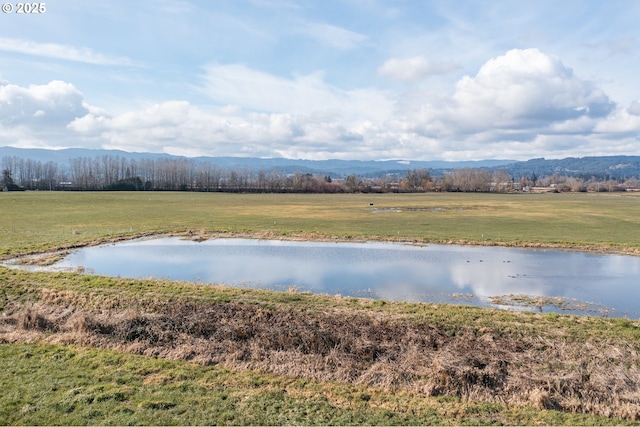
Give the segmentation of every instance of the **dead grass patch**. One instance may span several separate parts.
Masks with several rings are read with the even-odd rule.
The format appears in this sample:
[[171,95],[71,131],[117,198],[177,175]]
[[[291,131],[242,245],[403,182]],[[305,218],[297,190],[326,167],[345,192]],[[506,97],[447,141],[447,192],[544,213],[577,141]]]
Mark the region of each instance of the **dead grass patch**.
[[43,267],[50,266],[63,259],[69,254],[69,251],[56,251],[54,252],[46,253],[35,255],[16,258],[14,264],[18,265],[33,266],[41,266]]
[[[364,310],[328,309],[322,312],[279,308],[237,303],[158,302],[127,309],[97,309],[87,302],[77,305],[79,296],[67,291],[47,291],[39,303],[15,308],[2,319],[0,337],[8,342],[36,336],[49,342],[70,343],[119,350],[143,355],[248,369],[326,381],[337,381],[423,393],[430,396],[452,396],[481,401],[536,406],[541,408],[640,420],[640,358],[636,347],[629,343],[601,339],[579,340],[542,338],[529,335],[507,334],[487,328],[480,329],[470,326],[451,333],[426,322]],[[168,379],[149,377],[149,382],[162,382]]]

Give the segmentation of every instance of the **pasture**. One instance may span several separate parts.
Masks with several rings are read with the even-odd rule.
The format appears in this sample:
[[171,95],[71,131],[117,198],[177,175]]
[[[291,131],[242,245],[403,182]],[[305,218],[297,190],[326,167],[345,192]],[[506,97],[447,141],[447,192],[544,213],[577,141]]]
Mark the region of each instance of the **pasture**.
[[[0,267],[0,388],[0,425],[167,424],[358,424],[381,425],[452,424],[580,425],[635,424],[640,420],[640,323],[631,320],[515,312],[470,307],[399,303],[288,292],[280,293],[167,281],[107,278],[71,273],[31,273]],[[380,240],[563,247],[636,253],[640,250],[640,197],[632,194],[421,194],[349,195],[170,193],[26,193],[0,193],[0,256],[6,257],[161,233],[185,234],[205,238],[233,235],[293,239]]]
[[229,233],[290,238],[372,239],[448,243],[498,244],[528,246],[554,246],[634,252],[640,249],[640,196],[631,193],[595,194],[481,194],[465,193],[309,195],[299,194],[159,193],[80,192],[76,193],[45,192],[1,193],[0,202],[0,255],[41,251],[63,246],[71,246],[158,233]]

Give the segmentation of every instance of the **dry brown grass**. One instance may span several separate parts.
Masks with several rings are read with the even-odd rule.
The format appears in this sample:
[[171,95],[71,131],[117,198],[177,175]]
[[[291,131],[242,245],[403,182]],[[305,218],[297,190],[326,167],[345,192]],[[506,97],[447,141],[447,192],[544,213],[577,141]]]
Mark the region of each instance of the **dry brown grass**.
[[451,334],[423,321],[365,310],[329,309],[322,312],[297,309],[270,309],[263,306],[237,303],[158,302],[131,308],[96,309],[72,291],[44,291],[39,303],[13,307],[6,311],[0,326],[0,338],[8,342],[35,339],[113,349],[150,356],[193,361],[316,379],[324,381],[338,381],[420,392],[430,396],[453,395],[469,399],[520,405],[534,405],[542,409],[553,409],[640,420],[640,356],[630,343],[594,339],[586,342],[568,339],[553,339],[504,333],[487,328],[468,328]]
[[69,254],[69,251],[56,251],[54,252],[46,253],[29,256],[20,257],[15,260],[15,264],[20,265],[45,266],[50,266],[63,259]]

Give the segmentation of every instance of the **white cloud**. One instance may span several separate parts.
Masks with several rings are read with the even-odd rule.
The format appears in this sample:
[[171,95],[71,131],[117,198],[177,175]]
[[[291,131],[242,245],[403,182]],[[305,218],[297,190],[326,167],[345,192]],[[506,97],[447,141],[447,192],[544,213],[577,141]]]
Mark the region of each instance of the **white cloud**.
[[378,68],[378,74],[384,77],[396,80],[400,80],[410,82],[419,80],[429,76],[449,73],[460,68],[460,66],[452,62],[433,62],[423,55],[419,55],[414,57],[401,59],[393,58],[386,61]]
[[413,144],[413,152],[420,152],[421,145],[439,158],[452,159],[476,159],[496,157],[523,159],[541,156],[582,155],[589,152],[603,153],[602,139],[619,140],[626,148],[630,131],[640,129],[630,115],[637,107],[634,103],[627,109],[615,112],[615,104],[593,83],[578,77],[556,57],[533,49],[509,51],[505,54],[489,60],[481,67],[475,76],[465,76],[456,83],[454,93],[450,96],[423,91],[405,94],[398,102],[396,114],[386,123],[386,128],[399,134],[419,136],[403,140]]
[[305,22],[299,25],[298,31],[319,42],[324,45],[341,50],[348,50],[355,49],[367,40],[367,36],[347,29],[326,23]]
[[281,155],[309,157],[309,153],[325,150],[330,154],[343,149],[345,140],[352,140],[358,136],[330,118],[314,117],[295,117],[290,114],[272,113],[250,113],[244,117],[226,114],[226,111],[205,111],[185,101],[170,101],[112,117],[102,113],[91,113],[75,120],[68,125],[69,129],[85,139],[102,141],[102,147],[136,151],[166,152],[195,155],[228,155],[273,156]]
[[597,123],[593,130],[598,133],[610,137],[614,137],[621,135],[637,136],[640,132],[640,102],[635,101],[627,108],[620,108],[604,120]]
[[608,153],[640,154],[636,138],[640,130],[640,102],[635,101],[626,108],[616,107],[595,84],[579,78],[557,58],[534,49],[512,51],[487,61],[475,75],[461,78],[450,95],[423,90],[403,93],[394,100],[388,93],[371,89],[345,90],[326,83],[322,73],[282,78],[241,65],[209,65],[205,70],[203,91],[216,103],[214,107],[203,107],[184,100],[158,102],[115,115],[87,104],[78,90],[69,83],[54,81],[46,85],[24,87],[8,84],[0,85],[0,144],[31,146],[86,146],[190,155],[235,155],[321,159],[439,159],[452,160],[494,158],[524,159],[541,156],[600,155]]
[[79,48],[71,46],[52,43],[39,43],[27,40],[7,38],[0,37],[0,51],[11,52],[44,57],[52,58],[98,65],[119,65],[132,66],[136,64],[133,61],[124,57],[115,57],[95,52],[88,48]]
[[547,125],[551,123],[575,119],[582,116],[604,117],[614,108],[607,96],[591,82],[580,79],[556,57],[543,53],[536,49],[512,50],[504,55],[490,60],[483,65],[475,77],[466,76],[458,82],[453,99],[457,106],[458,119],[463,119],[472,130],[489,127],[501,128],[506,127]]
[[28,126],[33,132],[54,127],[60,127],[60,124],[73,120],[84,115],[89,111],[83,102],[83,95],[71,84],[60,81],[53,81],[45,85],[31,85],[27,88],[9,84],[0,85],[0,124],[6,127],[17,126]]
[[596,120],[607,116],[612,110],[614,105],[604,93],[591,82],[580,79],[556,57],[543,53],[536,49],[510,50],[504,55],[491,59],[483,65],[475,76],[465,76],[458,81],[451,97],[422,93],[411,94],[399,104],[399,113],[392,123],[393,128],[416,132],[431,137],[475,140],[483,134],[497,141],[513,138],[519,141],[527,138],[531,139],[539,133],[590,132]]
[[389,114],[392,108],[392,101],[383,93],[373,89],[343,90],[330,85],[324,81],[322,71],[304,76],[296,76],[289,79],[254,70],[242,64],[220,65],[213,64],[206,67],[204,91],[213,101],[222,104],[239,105],[246,109],[264,112],[288,113],[296,115],[304,115],[321,113],[339,116],[348,120],[354,120],[362,116],[383,121]]

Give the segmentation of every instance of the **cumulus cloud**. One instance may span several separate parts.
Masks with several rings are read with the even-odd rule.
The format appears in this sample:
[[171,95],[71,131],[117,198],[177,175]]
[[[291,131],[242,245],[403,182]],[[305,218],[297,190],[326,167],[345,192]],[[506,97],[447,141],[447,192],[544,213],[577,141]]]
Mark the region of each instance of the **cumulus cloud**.
[[27,88],[9,84],[0,85],[0,125],[5,127],[20,126],[28,126],[30,130],[38,131],[60,126],[64,127],[64,123],[71,121],[88,113],[87,107],[83,102],[83,95],[71,84],[60,81],[53,81],[45,85],[31,85]]
[[244,116],[229,115],[227,110],[211,111],[201,109],[185,101],[168,101],[145,108],[114,116],[98,112],[90,113],[71,122],[67,128],[89,140],[100,139],[104,148],[114,148],[132,151],[169,152],[173,154],[206,155],[293,156],[297,154],[307,158],[309,152],[319,152],[323,148],[329,152],[340,151],[345,140],[357,138],[347,129],[330,118],[294,116],[286,113],[250,113]]
[[435,62],[431,61],[423,55],[419,55],[414,57],[401,59],[393,58],[386,61],[378,68],[378,74],[391,79],[410,82],[417,81],[429,76],[449,73],[460,68],[458,64],[451,62]]
[[508,128],[528,126],[544,126],[553,123],[576,119],[583,116],[594,117],[604,117],[613,110],[614,105],[603,92],[592,83],[579,78],[556,57],[541,52],[537,49],[510,50],[505,55],[492,59],[485,63],[474,77],[465,76],[457,84],[453,99],[455,103],[458,117],[468,124],[469,129],[477,130],[488,127],[499,128]]
[[[486,62],[474,76],[465,76],[458,81],[452,95],[435,94],[424,91],[406,94],[398,101],[396,114],[387,122],[387,128],[401,134],[414,134],[428,141],[438,141],[437,145],[430,142],[428,147],[441,158],[451,159],[501,157],[521,159],[541,156],[585,155],[606,152],[606,148],[601,142],[606,133],[611,139],[623,139],[628,137],[630,129],[640,130],[637,122],[628,118],[637,105],[619,111],[605,93],[592,82],[580,78],[558,58],[535,49],[510,51]],[[421,138],[413,138],[414,150],[420,150]]]
[[469,138],[473,134],[473,141],[483,134],[495,140],[509,139],[520,140],[532,139],[539,133],[567,132],[571,129],[588,133],[597,119],[605,117],[613,111],[614,105],[602,90],[590,82],[579,78],[555,56],[543,53],[536,49],[511,50],[504,55],[489,60],[479,70],[475,76],[465,76],[458,81],[452,96],[440,96],[424,93],[413,94],[411,98],[399,104],[401,108],[393,124],[395,128],[414,131],[430,137],[447,138]]
[[615,138],[621,135],[637,136],[638,132],[640,132],[640,102],[634,100],[628,108],[620,108],[604,120],[597,123],[593,130],[600,135],[610,138]]
[[475,75],[462,77],[447,95],[423,90],[409,91],[393,97],[389,93],[372,89],[345,90],[328,84],[321,73],[285,78],[258,71],[241,64],[211,65],[205,68],[202,89],[216,106],[204,107],[181,99],[155,103],[120,114],[112,114],[86,103],[81,92],[69,83],[54,81],[46,85],[22,87],[6,83],[0,84],[0,144],[30,146],[80,146],[191,155],[234,155],[320,159],[436,159],[453,160],[495,158],[525,159],[539,156],[556,157],[583,155],[638,154],[637,136],[640,131],[640,100],[625,108],[615,105],[594,83],[580,78],[557,57],[532,49],[510,51],[486,62]]
[[45,85],[31,85],[26,88],[3,81],[0,85],[0,145],[8,145],[22,147],[62,148],[72,146],[66,127],[67,123],[85,115],[89,111],[89,107],[83,102],[83,95],[71,84],[60,81],[53,81]]

